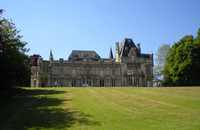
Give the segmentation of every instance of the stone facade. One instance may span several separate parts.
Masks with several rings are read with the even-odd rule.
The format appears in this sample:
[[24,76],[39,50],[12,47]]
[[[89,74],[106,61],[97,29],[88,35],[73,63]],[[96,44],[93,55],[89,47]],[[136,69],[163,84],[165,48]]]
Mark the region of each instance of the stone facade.
[[69,60],[60,59],[54,61],[52,52],[50,52],[50,56],[49,60],[43,60],[41,56],[37,55],[31,56],[31,87],[44,86],[100,86],[98,87],[105,86],[152,86],[153,66],[153,54],[145,54],[141,53],[140,43],[136,45],[131,39],[126,38],[121,42],[116,42],[116,51],[115,58],[113,58],[112,50],[110,50],[109,58],[102,58],[94,51],[87,51],[73,50],[68,59]]

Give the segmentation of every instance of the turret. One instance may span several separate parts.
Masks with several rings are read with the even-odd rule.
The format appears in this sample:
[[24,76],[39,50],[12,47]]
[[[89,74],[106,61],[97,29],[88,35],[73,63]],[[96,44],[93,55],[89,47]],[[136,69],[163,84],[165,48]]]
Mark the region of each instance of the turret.
[[109,59],[113,59],[113,55],[112,48],[110,48]]
[[50,50],[50,54],[49,59],[50,62],[53,62],[54,58],[53,60],[53,55],[52,50]]
[[138,52],[140,55],[141,51],[140,43],[137,44]]
[[115,62],[120,62],[119,57],[119,42],[116,42],[116,49]]

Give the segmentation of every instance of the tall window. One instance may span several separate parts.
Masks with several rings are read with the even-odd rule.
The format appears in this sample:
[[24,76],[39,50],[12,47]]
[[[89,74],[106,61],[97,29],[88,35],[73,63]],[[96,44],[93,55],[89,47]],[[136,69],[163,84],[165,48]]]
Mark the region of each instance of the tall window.
[[76,86],[76,80],[72,80],[72,85],[73,87]]
[[100,86],[103,87],[104,85],[104,80],[100,80]]
[[112,79],[112,86],[115,86],[115,79]]

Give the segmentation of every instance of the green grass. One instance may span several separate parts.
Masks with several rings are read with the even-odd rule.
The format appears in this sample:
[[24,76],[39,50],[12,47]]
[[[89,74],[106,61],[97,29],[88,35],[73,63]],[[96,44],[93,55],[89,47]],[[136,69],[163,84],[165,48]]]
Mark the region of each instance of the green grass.
[[0,98],[0,129],[3,130],[200,130],[200,87],[195,87],[181,88],[177,87],[175,88],[47,88],[25,89],[20,90],[16,96],[8,99]]

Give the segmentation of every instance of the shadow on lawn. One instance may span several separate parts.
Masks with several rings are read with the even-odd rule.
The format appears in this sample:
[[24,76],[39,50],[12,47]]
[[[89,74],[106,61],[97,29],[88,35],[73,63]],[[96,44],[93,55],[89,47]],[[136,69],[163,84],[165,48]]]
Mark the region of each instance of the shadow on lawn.
[[[37,129],[38,130],[41,128],[47,128],[58,129],[58,130],[70,128],[72,125],[77,123],[81,125],[100,125],[100,123],[96,121],[94,121],[91,115],[88,115],[83,113],[79,111],[70,110],[70,109],[62,106],[67,106],[71,100],[70,98],[68,99],[63,99],[55,98],[52,95],[57,94],[69,94],[69,92],[63,91],[48,90],[42,89],[33,89],[35,90],[29,89],[31,90],[21,89],[18,94],[4,106],[4,110],[0,112],[1,115],[4,115],[5,119],[7,119],[0,123],[0,124],[2,128],[3,125],[3,129],[16,130],[25,130],[29,128]],[[50,95],[52,96],[45,96],[43,95]],[[1,125],[3,123],[4,122],[5,123]],[[6,113],[1,113],[4,112]]]

